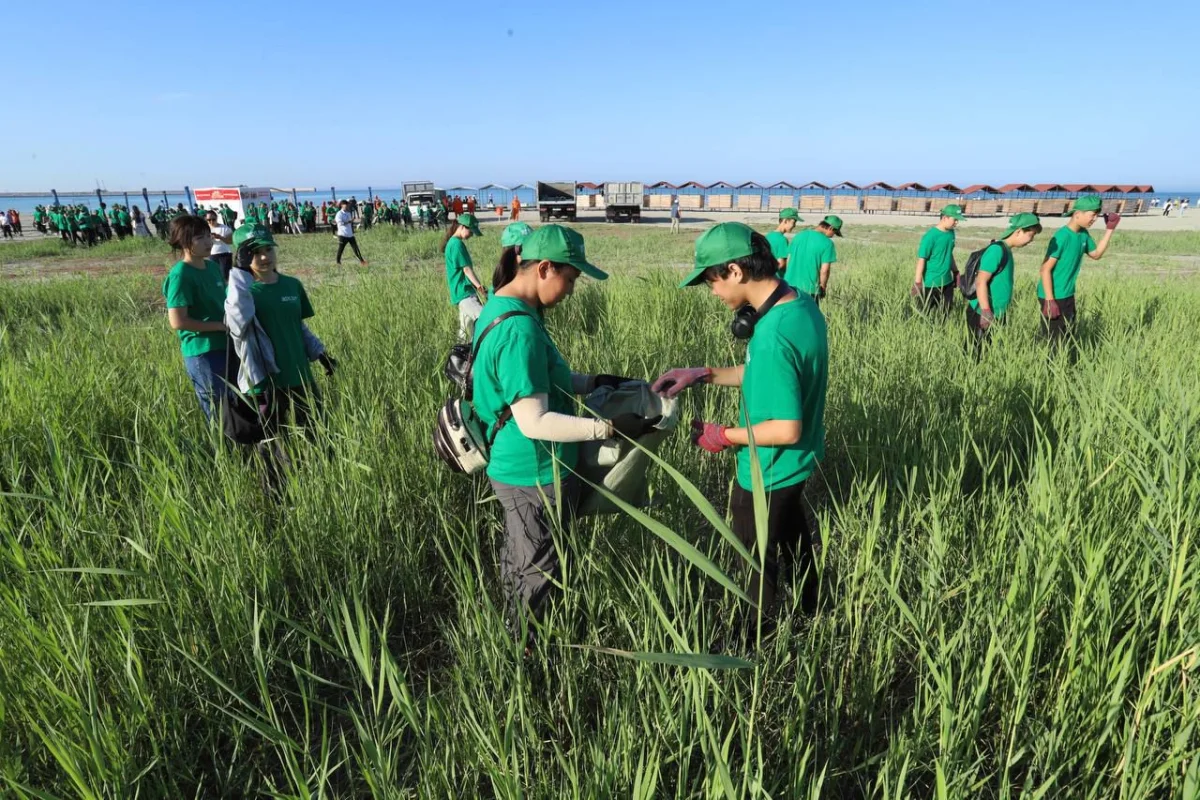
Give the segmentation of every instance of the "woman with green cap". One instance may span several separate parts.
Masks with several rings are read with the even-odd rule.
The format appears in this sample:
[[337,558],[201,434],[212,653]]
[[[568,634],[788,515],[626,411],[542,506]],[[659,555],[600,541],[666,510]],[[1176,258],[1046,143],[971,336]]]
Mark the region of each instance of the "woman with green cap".
[[493,274],[491,295],[510,282],[515,277],[521,258],[521,248],[524,241],[533,233],[533,229],[526,223],[520,222],[514,222],[507,225],[502,234],[500,242],[502,249],[500,259]]
[[459,312],[459,338],[463,341],[470,340],[473,336],[476,321],[487,298],[483,285],[473,269],[473,262],[464,242],[472,236],[482,235],[475,216],[469,213],[463,215],[456,221],[449,223],[441,248],[444,255],[446,277],[451,305],[456,306]]
[[522,622],[542,619],[547,599],[561,571],[552,536],[553,528],[567,526],[573,517],[579,494],[579,481],[573,476],[579,442],[609,439],[618,433],[635,439],[652,428],[655,421],[631,415],[611,420],[576,415],[575,395],[590,393],[596,386],[617,385],[629,379],[608,375],[573,374],[542,323],[541,313],[569,297],[580,275],[603,281],[608,275],[587,260],[582,235],[559,225],[545,225],[528,235],[521,246],[521,259],[512,278],[501,286],[484,308],[476,326],[476,349],[472,385],[474,406],[491,442],[487,474],[504,511],[506,536],[501,551],[502,580],[508,600],[508,621],[515,636],[521,634]]
[[990,328],[995,324],[1003,321],[1013,295],[1014,275],[1012,249],[1021,248],[1031,243],[1042,228],[1039,218],[1033,213],[1019,213],[1010,218],[1009,225],[1000,238],[989,244],[983,251],[974,281],[975,297],[970,300],[966,309],[967,325],[973,336],[978,360]]
[[1113,233],[1120,221],[1120,214],[1105,214],[1106,231],[1098,245],[1087,231],[1100,215],[1102,204],[1099,195],[1086,195],[1074,201],[1069,222],[1057,231],[1048,244],[1045,260],[1041,268],[1038,293],[1042,308],[1043,331],[1053,345],[1057,345],[1063,337],[1072,333],[1076,316],[1075,293],[1076,283],[1083,257],[1098,261],[1107,250]]

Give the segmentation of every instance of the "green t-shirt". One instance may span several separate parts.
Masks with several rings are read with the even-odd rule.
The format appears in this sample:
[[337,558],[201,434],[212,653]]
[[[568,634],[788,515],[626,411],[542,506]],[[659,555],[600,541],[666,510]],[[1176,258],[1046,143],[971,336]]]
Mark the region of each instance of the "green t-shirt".
[[821,265],[825,263],[835,263],[837,259],[835,246],[829,237],[814,228],[797,233],[793,238],[789,249],[785,280],[792,287],[811,295],[817,294],[820,288],[819,275]]
[[[807,479],[824,456],[825,432],[823,420],[828,380],[828,347],[826,323],[815,301],[800,292],[796,300],[773,307],[758,322],[747,349],[742,388],[743,396],[739,416],[741,427],[772,420],[798,420],[801,424],[801,438],[795,445],[774,447],[760,446],[757,450],[766,490],[787,488]],[[753,490],[750,447],[739,447],[737,455],[737,474],[739,485],[747,491]]]
[[131,218],[128,212],[123,209],[119,211],[118,218],[119,224],[124,227],[128,227],[131,222]]
[[[498,315],[511,311],[520,311],[530,315],[507,318],[488,334],[477,354],[473,370],[473,404],[489,435],[501,412],[519,400],[539,394],[547,394],[549,412],[577,415],[572,394],[571,371],[553,343],[534,309],[512,297],[493,297],[485,306],[474,330],[478,337]],[[491,447],[487,475],[496,481],[518,486],[546,485],[554,482],[555,458],[560,462],[560,474],[566,477],[577,462],[578,444],[530,440],[522,434],[517,424],[510,420],[500,429]]]
[[[1055,299],[1074,297],[1077,279],[1083,257],[1094,250],[1096,245],[1088,230],[1072,231],[1065,225],[1057,231],[1049,242],[1046,253],[1046,258],[1057,258],[1052,271],[1052,283]],[[1044,288],[1039,280],[1038,289],[1038,298],[1045,299]]]
[[[168,308],[186,308],[189,317],[195,321],[214,322],[223,321],[226,286],[221,267],[213,261],[205,260],[203,270],[193,267],[182,261],[176,263],[163,281],[162,292]],[[183,357],[197,356],[212,351],[224,351],[227,346],[227,334],[222,331],[200,332],[176,330]]]
[[444,254],[445,258],[446,276],[449,292],[451,305],[456,305],[463,300],[474,295],[473,287],[465,274],[465,268],[473,266],[471,258],[463,240],[453,236],[447,241]]
[[952,273],[954,266],[954,250],[956,239],[955,230],[945,231],[934,226],[925,233],[919,244],[917,256],[926,260],[923,287],[928,289],[945,287],[953,282]]
[[[303,320],[312,317],[314,313],[302,284],[298,279],[280,274],[274,284],[252,283],[251,290],[255,304],[255,317],[262,326],[273,346],[276,365],[280,370],[267,381],[277,387],[296,387],[314,383],[305,348],[301,326]],[[262,393],[266,387],[265,382],[250,390],[255,394]]]
[[764,236],[770,244],[772,253],[776,259],[785,259],[788,257],[789,243],[786,236],[782,233],[778,231],[771,231]]
[[[993,276],[988,285],[989,297],[993,313],[996,319],[1002,319],[1012,299],[1014,282],[1014,263],[1011,251],[1003,242],[994,242],[985,249],[979,264],[979,272],[988,272]],[[978,314],[980,309],[978,299],[972,299],[970,303],[971,308]]]

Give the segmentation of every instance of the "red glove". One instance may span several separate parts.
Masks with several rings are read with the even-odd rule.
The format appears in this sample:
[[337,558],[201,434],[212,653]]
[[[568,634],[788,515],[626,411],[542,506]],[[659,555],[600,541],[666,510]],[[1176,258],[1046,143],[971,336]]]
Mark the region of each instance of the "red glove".
[[711,423],[705,423],[699,420],[693,420],[691,438],[692,443],[711,453],[719,453],[733,444],[726,435],[727,427]]
[[1121,217],[1119,213],[1110,213],[1105,215],[1105,224],[1107,230],[1114,230],[1118,225],[1120,223]]
[[1042,312],[1045,317],[1050,320],[1054,320],[1059,318],[1062,315],[1057,302],[1055,299],[1045,299],[1043,302]]
[[656,379],[651,388],[653,392],[672,398],[679,394],[684,389],[697,383],[707,383],[712,379],[713,369],[706,367],[698,368],[680,368],[672,369],[664,373]]
[[982,310],[980,313],[980,328],[983,330],[988,330],[995,320],[994,312],[990,310]]
[[922,284],[919,282],[914,282],[914,283],[910,291],[910,296],[914,298],[919,298],[922,294]]

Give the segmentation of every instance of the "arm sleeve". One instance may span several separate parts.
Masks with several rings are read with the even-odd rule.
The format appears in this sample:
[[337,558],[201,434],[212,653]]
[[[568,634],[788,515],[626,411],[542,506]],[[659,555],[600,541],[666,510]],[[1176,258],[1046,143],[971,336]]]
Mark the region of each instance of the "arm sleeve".
[[192,295],[191,286],[177,273],[168,277],[164,284],[164,294],[167,309],[180,308],[188,308],[192,303]]
[[932,254],[931,237],[928,232],[921,239],[917,252],[917,257],[920,258],[929,259]]
[[1005,252],[1003,247],[997,245],[986,248],[980,259],[979,266],[979,272],[993,275],[997,273],[1004,261]]
[[747,407],[750,411],[749,425],[774,420],[803,421],[803,395],[797,354],[790,348],[782,346],[780,342],[764,341],[764,347],[755,348],[753,355],[754,365],[749,381],[742,384]]
[[575,442],[601,440],[608,437],[608,424],[603,420],[572,416],[548,411],[548,394],[541,393],[523,398],[510,406],[513,418],[522,434],[530,439],[554,442]]
[[1057,259],[1061,256],[1061,247],[1059,235],[1056,232],[1056,235],[1052,237],[1047,247],[1046,255],[1046,259],[1054,258]]
[[827,244],[825,254],[821,261],[824,263],[829,263],[831,264],[837,262],[836,248],[832,240],[827,240]]
[[310,330],[306,324],[302,322],[301,327],[302,338],[306,354],[306,358],[310,361],[316,360],[326,353],[325,347],[320,339]]
[[1084,254],[1093,252],[1096,248],[1096,243],[1090,232],[1088,232],[1083,243],[1083,250]]

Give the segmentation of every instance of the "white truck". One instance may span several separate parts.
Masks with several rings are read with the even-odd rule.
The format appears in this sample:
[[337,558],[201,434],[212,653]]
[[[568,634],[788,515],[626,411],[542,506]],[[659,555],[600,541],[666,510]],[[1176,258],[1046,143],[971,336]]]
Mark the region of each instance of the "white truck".
[[616,222],[625,219],[634,223],[640,222],[640,214],[644,197],[644,185],[640,182],[607,182],[604,188],[604,198],[606,206],[606,222]]
[[430,206],[441,205],[442,201],[446,196],[446,192],[442,189],[437,189],[431,181],[403,182],[402,187],[405,203],[415,218],[421,205],[425,204]]
[[577,185],[575,181],[547,182],[538,181],[536,187],[536,202],[541,222],[546,223],[552,218],[565,218],[570,221],[575,221],[577,214]]

